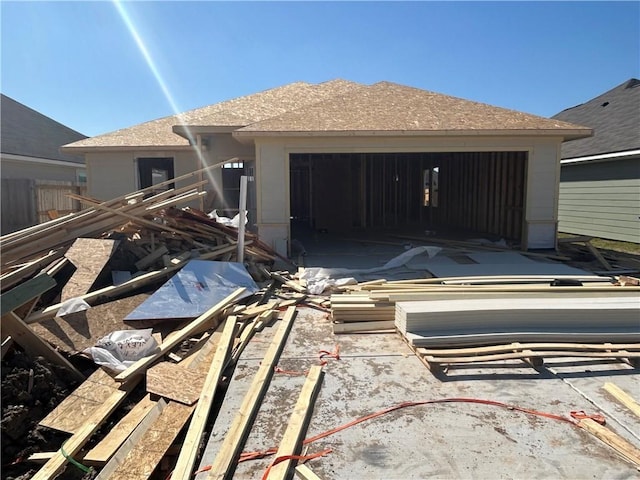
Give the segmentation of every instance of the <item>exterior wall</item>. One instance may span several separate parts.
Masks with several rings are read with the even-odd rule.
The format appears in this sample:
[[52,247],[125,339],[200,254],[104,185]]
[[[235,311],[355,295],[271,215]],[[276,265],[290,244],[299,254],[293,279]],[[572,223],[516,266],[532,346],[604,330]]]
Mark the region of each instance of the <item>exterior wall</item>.
[[556,244],[558,196],[560,165],[560,144],[557,140],[550,139],[537,142],[530,153],[527,172],[527,188],[525,204],[525,233],[523,237],[525,244],[525,249],[534,249],[555,248]]
[[[210,135],[203,137],[206,147],[203,154],[208,164],[213,165],[236,157],[246,165],[250,164],[252,165],[255,159],[255,150],[253,144],[242,144],[235,140],[229,132],[224,134]],[[222,185],[223,185],[221,168],[209,170],[206,174],[210,181],[206,188],[212,193],[207,197],[207,201],[205,207],[206,211],[223,208],[223,202]],[[248,210],[255,210],[255,205],[248,204]],[[254,197],[254,192],[251,192],[250,199]],[[251,183],[249,188],[255,188]]]
[[636,243],[640,243],[640,156],[632,159],[615,160],[600,162],[571,163],[563,165],[561,173],[559,213],[559,231],[574,234]]
[[552,137],[503,137],[499,138],[479,137],[338,137],[331,138],[294,137],[290,138],[256,138],[256,171],[258,218],[258,231],[261,239],[283,254],[287,254],[287,243],[290,236],[289,215],[289,153],[307,153],[430,152],[463,151],[527,151],[529,155],[527,175],[524,248],[554,248],[556,241],[560,138]]
[[88,196],[104,201],[118,197],[137,190],[137,184],[135,176],[135,172],[134,157],[132,152],[103,152],[98,153],[91,153],[86,155]]
[[4,155],[0,155],[0,161],[2,165],[1,172],[2,179],[26,179],[43,180],[66,181],[77,182],[79,178],[79,174],[85,172],[85,167],[81,164],[74,166],[70,166],[51,164],[46,163],[46,160],[38,159],[33,159],[33,161],[23,161],[11,159]]

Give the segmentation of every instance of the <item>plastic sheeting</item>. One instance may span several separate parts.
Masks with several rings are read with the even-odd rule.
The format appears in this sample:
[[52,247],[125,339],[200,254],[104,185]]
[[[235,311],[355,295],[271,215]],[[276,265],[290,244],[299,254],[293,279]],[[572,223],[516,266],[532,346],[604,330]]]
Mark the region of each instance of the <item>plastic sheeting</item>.
[[417,256],[426,253],[430,259],[438,254],[443,248],[432,246],[421,246],[410,249],[390,260],[382,266],[368,269],[330,269],[319,267],[307,268],[300,276],[301,279],[306,280],[308,291],[313,294],[320,294],[333,286],[338,286],[358,283],[353,276],[356,275],[376,273],[394,269],[404,266],[408,262]]
[[125,318],[125,321],[171,319],[188,319],[197,317],[224,299],[240,287],[244,287],[246,291],[242,297],[250,296],[259,289],[243,264],[234,262],[223,262],[200,260],[191,260],[184,267]]

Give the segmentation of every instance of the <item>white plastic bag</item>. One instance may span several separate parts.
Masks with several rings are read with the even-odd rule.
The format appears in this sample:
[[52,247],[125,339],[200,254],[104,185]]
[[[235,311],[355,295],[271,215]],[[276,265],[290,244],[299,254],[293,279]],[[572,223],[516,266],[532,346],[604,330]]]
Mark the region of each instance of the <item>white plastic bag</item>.
[[152,328],[138,330],[129,330],[115,331],[104,337],[99,340],[94,347],[89,347],[83,351],[90,355],[95,363],[113,370],[119,372],[123,371],[138,360],[152,354],[158,349],[158,345],[152,334]]

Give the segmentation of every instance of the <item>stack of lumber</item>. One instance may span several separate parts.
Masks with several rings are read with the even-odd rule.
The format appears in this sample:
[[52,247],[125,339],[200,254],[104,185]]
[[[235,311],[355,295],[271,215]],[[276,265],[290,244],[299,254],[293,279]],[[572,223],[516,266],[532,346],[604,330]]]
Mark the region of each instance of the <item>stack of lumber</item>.
[[407,338],[412,346],[419,347],[478,345],[506,343],[512,341],[540,342],[557,341],[590,342],[640,342],[640,336],[640,297],[619,298],[613,297],[595,297],[589,298],[541,296],[537,298],[468,299],[397,302],[396,307],[395,324],[399,332]]
[[[352,333],[391,329],[395,329],[395,306],[397,302],[430,300],[455,300],[472,297],[476,299],[529,298],[535,299],[548,294],[551,298],[570,296],[578,297],[605,296],[611,295],[629,297],[637,297],[640,293],[640,289],[630,285],[623,287],[610,277],[594,276],[571,277],[565,276],[512,276],[508,277],[467,277],[442,279],[435,278],[393,281],[381,281],[369,282],[347,287],[343,293],[330,295],[334,333]],[[560,282],[570,286],[552,286]]]
[[526,359],[530,364],[540,365],[544,357],[583,356],[597,358],[617,358],[636,365],[640,355],[640,287],[629,279],[586,275],[578,277],[569,276],[561,277],[535,276],[437,278],[402,281],[381,281],[351,286],[348,291],[330,296],[334,333],[364,333],[392,328],[398,332],[422,361],[432,367],[448,364],[518,359]]
[[[2,251],[0,280],[2,292],[50,268],[63,269],[64,256],[77,239],[111,239],[120,241],[119,248],[131,262],[120,269],[129,270],[133,275],[137,272],[149,272],[172,267],[192,257],[233,261],[236,257],[239,239],[237,230],[215,222],[204,213],[194,208],[177,208],[198,199],[206,193],[201,189],[207,181],[200,181],[178,189],[170,189],[150,196],[150,189],[144,189],[104,202],[85,197],[73,196],[89,207],[80,212],[71,214],[0,237],[0,247]],[[246,233],[244,239],[244,259],[251,264],[272,264],[278,255],[254,234]],[[176,178],[173,182],[201,173],[201,171]],[[78,268],[82,267],[69,255],[68,259]],[[87,255],[94,252],[84,248]],[[252,270],[260,271],[257,266]]]
[[331,308],[331,317],[333,321],[333,333],[365,332],[395,329],[394,319],[395,315],[395,307],[394,302],[373,300],[368,294],[363,292],[351,294],[335,294],[330,296]]

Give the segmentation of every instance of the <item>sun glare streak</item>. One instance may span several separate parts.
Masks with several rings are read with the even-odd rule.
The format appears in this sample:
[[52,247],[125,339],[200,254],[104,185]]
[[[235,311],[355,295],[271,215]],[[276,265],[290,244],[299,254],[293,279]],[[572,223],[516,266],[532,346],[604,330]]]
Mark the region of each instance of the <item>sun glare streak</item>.
[[[183,124],[183,116],[174,99],[162,75],[156,65],[145,43],[139,34],[137,29],[131,17],[120,0],[112,0],[113,3],[144,58],[147,65],[161,89],[165,97],[179,121]],[[194,147],[200,165],[203,167],[209,166],[209,163],[204,156],[200,148]],[[211,170],[207,170],[206,173],[209,179],[212,188],[216,191],[216,195],[220,195]],[[191,145],[195,146],[197,142],[188,127],[185,124],[185,131]]]

